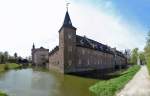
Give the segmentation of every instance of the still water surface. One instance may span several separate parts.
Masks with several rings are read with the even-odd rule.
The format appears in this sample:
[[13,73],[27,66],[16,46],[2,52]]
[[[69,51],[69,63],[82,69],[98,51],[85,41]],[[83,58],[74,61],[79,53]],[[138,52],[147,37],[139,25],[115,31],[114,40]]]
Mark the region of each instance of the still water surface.
[[48,72],[36,71],[32,69],[23,69],[19,70],[11,70],[5,73],[1,74],[0,75],[0,90],[2,90],[6,92],[10,96],[93,96],[93,95],[88,89],[89,87],[97,82],[97,80],[85,78],[77,77],[78,76],[64,75],[59,73],[53,72]]

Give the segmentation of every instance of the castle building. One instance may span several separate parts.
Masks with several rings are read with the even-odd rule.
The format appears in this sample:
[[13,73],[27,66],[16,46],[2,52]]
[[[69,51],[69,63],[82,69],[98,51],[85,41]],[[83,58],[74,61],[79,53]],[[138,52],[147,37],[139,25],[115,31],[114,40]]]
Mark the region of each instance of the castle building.
[[126,57],[123,53],[118,51],[114,48],[110,48],[110,47],[93,40],[88,38],[84,36],[83,37],[78,35],[76,35],[76,29],[72,24],[68,11],[67,11],[65,15],[64,21],[62,26],[59,31],[59,46],[56,46],[53,50],[49,52],[49,60],[48,69],[52,70],[56,70],[62,73],[68,73],[85,71],[98,70],[109,70],[111,71],[115,69],[115,67],[121,67],[126,65],[127,61]]
[[35,47],[34,43],[31,51],[32,57],[32,65],[37,66],[47,66],[48,62],[48,59],[49,49],[46,49],[42,47],[39,48],[35,48]]

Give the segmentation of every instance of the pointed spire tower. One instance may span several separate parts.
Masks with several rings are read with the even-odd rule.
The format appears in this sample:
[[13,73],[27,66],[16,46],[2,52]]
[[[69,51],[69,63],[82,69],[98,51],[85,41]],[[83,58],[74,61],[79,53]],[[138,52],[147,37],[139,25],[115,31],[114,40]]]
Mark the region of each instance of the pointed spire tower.
[[35,49],[35,46],[33,42],[32,50],[33,49]]
[[77,29],[72,25],[72,24],[68,11],[68,6],[67,9],[64,20],[63,24],[59,31],[60,32],[63,27],[71,28],[75,30]]
[[72,28],[72,24],[68,11],[66,11],[65,19],[64,20],[63,25],[66,26],[71,26]]
[[74,57],[75,59],[76,41],[76,29],[72,24],[68,11],[68,7],[67,9],[64,20],[63,24],[59,31],[59,51],[61,55],[60,58],[60,67],[62,72],[66,73],[71,72],[72,68],[75,68],[72,66],[75,66],[75,61]]

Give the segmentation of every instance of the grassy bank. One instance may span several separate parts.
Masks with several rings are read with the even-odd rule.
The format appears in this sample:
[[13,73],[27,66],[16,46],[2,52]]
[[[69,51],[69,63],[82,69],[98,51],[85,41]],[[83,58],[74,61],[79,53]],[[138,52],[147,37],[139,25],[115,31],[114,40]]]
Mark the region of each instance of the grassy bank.
[[9,96],[7,94],[1,91],[0,92],[0,96]]
[[123,88],[125,85],[126,84],[128,83],[140,68],[140,66],[136,65],[135,65],[131,67],[124,72],[119,74],[121,75],[120,76],[113,79],[100,81],[94,85],[89,88],[89,90],[96,94],[96,96],[114,96],[116,92]]
[[15,69],[20,67],[22,65],[19,65],[15,63],[11,63],[7,64],[0,64],[0,72],[3,72],[9,69]]
[[147,63],[147,68],[149,72],[150,75],[150,63]]

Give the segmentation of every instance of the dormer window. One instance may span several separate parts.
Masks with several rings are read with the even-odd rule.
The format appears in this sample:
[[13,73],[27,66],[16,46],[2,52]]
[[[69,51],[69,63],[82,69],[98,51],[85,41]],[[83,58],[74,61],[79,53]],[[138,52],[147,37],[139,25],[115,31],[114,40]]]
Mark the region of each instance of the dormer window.
[[95,48],[95,44],[92,44],[92,47]]
[[81,45],[84,45],[83,39],[80,40]]

